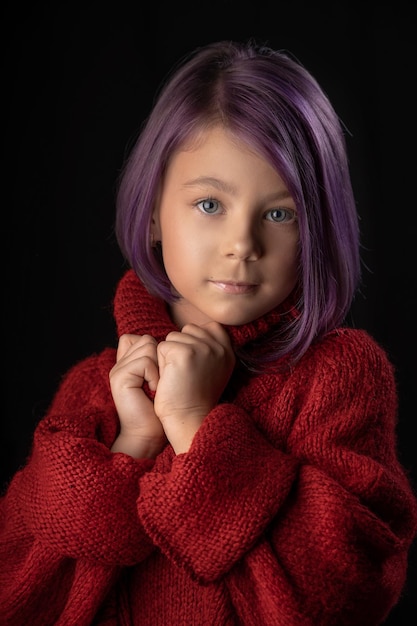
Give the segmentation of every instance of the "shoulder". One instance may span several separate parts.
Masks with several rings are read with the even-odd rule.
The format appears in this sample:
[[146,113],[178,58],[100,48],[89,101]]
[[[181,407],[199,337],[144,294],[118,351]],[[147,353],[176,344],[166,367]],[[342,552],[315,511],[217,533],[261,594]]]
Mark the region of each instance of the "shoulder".
[[319,341],[311,346],[311,350],[312,354],[320,354],[331,360],[346,362],[352,364],[367,362],[377,364],[390,368],[392,367],[385,349],[365,330],[340,327],[329,332]]
[[106,348],[100,352],[87,356],[74,364],[70,368],[62,377],[56,393],[53,404],[62,403],[66,402],[70,405],[90,402],[92,398],[101,395],[106,397],[110,394],[109,377],[109,372],[116,361],[116,348]]
[[330,397],[339,398],[343,396],[361,398],[389,398],[390,403],[395,402],[397,394],[395,369],[386,351],[367,331],[345,327],[340,327],[329,332],[313,343],[296,363],[289,361],[271,363],[265,371],[258,376],[249,377],[250,382],[245,385],[252,393],[255,388],[257,395],[261,388],[266,397],[271,397],[279,388],[286,397],[298,398],[297,402],[302,402],[301,398],[312,395],[324,399]]
[[112,348],[106,348],[101,352],[87,357],[74,364],[63,376],[46,414],[37,427],[37,437],[49,432],[63,431],[84,437],[86,436],[100,439],[108,443],[114,440],[117,424],[110,388],[109,377],[109,371],[116,360],[116,350]]
[[301,371],[306,371],[320,377],[325,381],[338,381],[340,385],[345,381],[349,381],[350,385],[358,385],[363,389],[367,387],[380,388],[386,385],[392,389],[395,384],[395,369],[385,349],[365,330],[342,327],[328,333],[318,341],[312,344],[309,349],[299,363]]
[[114,348],[107,347],[100,352],[89,355],[83,358],[71,366],[67,373],[64,376],[64,380],[69,377],[94,377],[108,376],[109,371],[116,361],[116,349]]

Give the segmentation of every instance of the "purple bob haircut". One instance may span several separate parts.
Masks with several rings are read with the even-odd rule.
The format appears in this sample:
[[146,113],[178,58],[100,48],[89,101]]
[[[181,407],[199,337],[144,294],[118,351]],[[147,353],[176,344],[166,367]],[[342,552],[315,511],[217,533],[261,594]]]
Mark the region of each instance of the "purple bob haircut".
[[251,41],[246,42],[220,41],[196,49],[176,67],[161,89],[151,112],[124,166],[118,187],[115,231],[122,254],[149,291],[168,302],[173,300],[172,290],[159,253],[151,245],[150,228],[160,186],[171,156],[202,130],[221,125],[253,148],[273,166],[284,180],[296,204],[299,222],[299,276],[297,309],[300,313],[273,336],[268,336],[269,351],[259,350],[257,359],[251,359],[254,366],[289,354],[296,361],[314,341],[341,324],[349,311],[360,279],[359,232],[358,217],[351,182],[343,127],[328,98],[312,75],[300,64],[284,53]]

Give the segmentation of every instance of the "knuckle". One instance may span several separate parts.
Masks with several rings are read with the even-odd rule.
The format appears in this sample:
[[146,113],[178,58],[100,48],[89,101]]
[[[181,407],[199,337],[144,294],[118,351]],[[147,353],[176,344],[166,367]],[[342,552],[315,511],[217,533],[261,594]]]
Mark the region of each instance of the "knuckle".
[[146,343],[156,344],[156,339],[152,336],[148,334],[144,334],[146,335],[142,335],[141,338],[145,344]]

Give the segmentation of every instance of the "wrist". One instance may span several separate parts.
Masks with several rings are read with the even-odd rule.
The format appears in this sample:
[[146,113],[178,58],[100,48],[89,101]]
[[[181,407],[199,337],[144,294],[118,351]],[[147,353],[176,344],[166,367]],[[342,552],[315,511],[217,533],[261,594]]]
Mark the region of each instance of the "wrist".
[[176,418],[164,418],[163,425],[166,436],[172,447],[177,455],[188,451],[190,447],[195,435],[199,429],[203,421],[205,416],[195,416],[191,419],[190,415],[179,420],[177,415]]
[[120,452],[138,459],[143,458],[154,458],[162,451],[167,439],[159,437],[157,438],[146,437],[124,433],[120,433],[109,450],[114,453]]

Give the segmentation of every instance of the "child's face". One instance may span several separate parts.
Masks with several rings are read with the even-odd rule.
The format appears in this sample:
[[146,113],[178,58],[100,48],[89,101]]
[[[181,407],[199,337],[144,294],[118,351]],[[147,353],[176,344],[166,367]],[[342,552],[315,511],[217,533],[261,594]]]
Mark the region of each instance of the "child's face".
[[297,268],[299,232],[294,202],[281,178],[266,160],[249,149],[247,145],[234,139],[219,126],[203,133],[196,143],[174,155],[168,167],[161,191],[159,204],[154,214],[155,221],[154,236],[162,242],[163,259],[167,274],[175,290],[183,298],[171,306],[172,317],[181,328],[186,323],[203,324],[212,320],[227,325],[239,325],[252,321],[280,304],[292,291],[297,281]]

